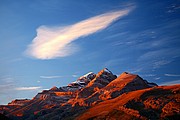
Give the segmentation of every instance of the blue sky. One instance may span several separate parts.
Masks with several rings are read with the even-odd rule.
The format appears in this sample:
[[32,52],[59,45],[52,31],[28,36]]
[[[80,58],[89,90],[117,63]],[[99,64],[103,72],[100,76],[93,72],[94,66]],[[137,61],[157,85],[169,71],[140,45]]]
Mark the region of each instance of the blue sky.
[[75,80],[80,76],[88,72],[92,71],[96,73],[107,66],[113,73],[118,75],[125,71],[137,74],[151,82],[155,82],[160,85],[175,84],[180,82],[180,34],[180,2],[177,0],[153,0],[149,1],[139,0],[131,0],[127,1],[119,0],[93,0],[89,1],[77,0],[78,1],[70,0],[21,0],[17,1],[13,0],[1,0],[0,3],[0,74],[0,104],[6,104],[16,98],[31,98],[43,89],[48,89],[54,86],[63,86]]

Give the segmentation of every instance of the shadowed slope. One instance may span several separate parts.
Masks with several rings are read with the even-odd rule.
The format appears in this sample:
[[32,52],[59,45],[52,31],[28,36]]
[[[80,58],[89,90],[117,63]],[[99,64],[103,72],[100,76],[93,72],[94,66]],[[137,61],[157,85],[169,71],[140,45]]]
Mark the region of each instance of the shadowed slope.
[[127,93],[125,93],[118,97],[110,100],[107,100],[96,105],[91,108],[77,118],[78,120],[97,119],[109,119],[107,118],[116,119],[144,119],[161,119],[159,118],[168,119],[170,118],[177,119],[180,117],[180,85],[175,85],[173,86],[163,86],[141,90],[134,91]]

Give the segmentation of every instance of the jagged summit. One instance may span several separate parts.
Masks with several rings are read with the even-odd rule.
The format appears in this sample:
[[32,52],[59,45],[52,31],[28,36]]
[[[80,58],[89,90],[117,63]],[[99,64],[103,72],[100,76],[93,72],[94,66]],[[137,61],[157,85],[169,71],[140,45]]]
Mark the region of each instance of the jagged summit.
[[132,73],[126,72],[121,73],[124,74],[130,74]]
[[88,78],[88,76],[90,76],[95,73],[91,72],[88,72],[88,73],[80,77],[80,78],[84,77]]
[[49,90],[57,90],[59,89],[55,86],[54,86]]
[[109,73],[111,73],[112,75],[112,73],[108,68],[104,68],[103,71]]
[[116,117],[123,119],[131,120],[131,118],[136,119],[143,119],[141,120],[150,119],[171,119],[172,116],[175,117],[180,114],[179,104],[180,94],[180,85],[172,86],[158,86],[154,83],[151,83],[137,75],[126,72],[124,72],[118,76],[114,75],[111,71],[105,68],[96,74],[92,72],[83,75],[73,82],[65,86],[59,88],[55,86],[48,90],[44,90],[36,95],[33,99],[17,99],[4,106],[0,106],[0,113],[5,115],[9,117],[13,120],[22,119],[35,120],[33,119],[43,120],[44,118],[56,120],[61,119],[77,119],[82,120],[86,119],[111,118],[116,119]]
[[104,83],[106,85],[107,84],[116,78],[117,76],[112,73],[108,68],[105,68],[101,70],[101,71],[96,74],[92,72],[88,72],[88,73],[80,77],[75,81],[69,84],[68,85],[68,86],[61,87],[59,88],[65,91],[75,91],[83,88],[87,86],[91,86],[93,85],[97,86],[94,84],[98,84],[98,86],[103,86]]
[[82,82],[87,83],[94,79],[96,76],[96,74],[92,72],[90,72],[78,78],[75,82]]
[[97,84],[98,87],[103,86],[108,84],[113,80],[117,78],[118,77],[111,72],[111,71],[106,68],[103,69],[99,72],[97,74],[95,78],[91,81],[89,83],[87,86],[90,86],[95,85],[96,86]]
[[96,77],[96,74],[92,72],[90,72],[80,77],[75,81],[67,85],[69,86],[65,87],[68,88],[66,89],[72,91],[80,89],[84,87],[91,81]]

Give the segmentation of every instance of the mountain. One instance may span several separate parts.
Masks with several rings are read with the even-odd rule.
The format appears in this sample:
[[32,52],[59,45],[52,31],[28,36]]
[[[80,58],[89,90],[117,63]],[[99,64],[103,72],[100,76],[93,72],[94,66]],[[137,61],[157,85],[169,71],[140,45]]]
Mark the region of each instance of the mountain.
[[169,119],[178,120],[180,116],[180,85],[166,86],[159,86],[155,83],[151,83],[145,80],[138,75],[133,74],[126,72],[124,72],[118,76],[114,75],[111,71],[106,68],[97,73],[90,72],[80,77],[75,81],[65,86],[59,88],[55,86],[48,90],[45,90],[39,93],[31,100],[27,99],[18,99],[14,100],[6,105],[0,105],[0,113],[2,117],[7,117],[14,120],[45,120],[43,119],[52,120],[70,120],[74,119],[79,120],[88,120],[86,119],[101,120],[121,119],[128,120],[135,119],[148,120]]
[[79,120],[88,119],[117,119],[149,119],[153,120],[162,119],[172,120],[179,119],[180,115],[180,106],[179,102],[180,98],[180,85],[175,85],[173,86],[162,86],[145,89],[129,92],[115,98],[116,99],[111,99],[100,103],[94,106],[89,109],[84,113],[78,117]]

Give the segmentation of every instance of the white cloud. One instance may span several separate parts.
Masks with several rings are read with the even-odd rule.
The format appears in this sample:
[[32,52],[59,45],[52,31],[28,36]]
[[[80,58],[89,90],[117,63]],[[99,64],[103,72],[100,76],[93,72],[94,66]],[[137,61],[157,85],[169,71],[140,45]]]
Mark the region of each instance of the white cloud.
[[157,80],[161,79],[161,77],[156,77],[155,80]]
[[165,76],[174,77],[180,77],[180,75],[178,74],[164,74]]
[[36,87],[18,87],[14,89],[17,90],[21,90],[19,91],[24,90],[37,90],[43,88],[40,86]]
[[165,60],[159,60],[161,61],[157,61],[153,63],[153,67],[154,69],[159,68],[164,65],[171,63],[171,61]]
[[119,58],[121,59],[112,59],[105,62],[102,67],[108,67],[117,66],[119,64],[124,62],[126,60],[123,58]]
[[72,77],[78,77],[78,75],[74,74],[73,73]]
[[180,49],[178,48],[164,48],[166,49],[162,49],[151,51],[150,51],[140,56],[138,59],[139,62],[145,61],[146,62],[150,60],[153,61],[153,65],[155,66],[152,66],[156,68],[156,66],[158,67],[172,62],[174,58],[177,58],[175,57],[179,56]]
[[140,72],[141,72],[143,68],[135,68],[128,70],[131,71],[129,72],[134,74]]
[[11,91],[12,88],[14,88],[14,84],[9,83],[11,84],[8,83],[6,84],[1,84],[0,87],[0,94],[6,94],[10,91]]
[[171,85],[180,84],[180,80],[175,80],[173,81],[165,82],[159,85]]
[[40,76],[40,78],[48,79],[59,78],[64,77],[62,76]]
[[9,76],[1,76],[0,79],[0,84],[1,82],[0,87],[0,94],[4,94],[4,95],[9,93],[14,91],[12,89],[15,87],[16,83],[14,82],[14,78],[8,75]]
[[157,75],[154,74],[146,74],[141,76],[148,77],[153,77]]
[[61,27],[54,27],[40,26],[37,30],[37,35],[33,40],[32,42],[28,47],[26,51],[26,54],[32,57],[39,59],[53,59],[59,57],[64,57],[70,55],[77,50],[72,44],[73,41],[81,37],[84,37],[104,29],[109,26],[112,22],[128,14],[131,10],[131,8],[128,8],[128,9],[111,12],[110,12],[93,17],[90,18],[79,22],[72,25],[65,26]]

